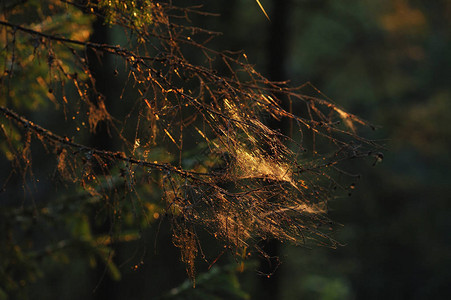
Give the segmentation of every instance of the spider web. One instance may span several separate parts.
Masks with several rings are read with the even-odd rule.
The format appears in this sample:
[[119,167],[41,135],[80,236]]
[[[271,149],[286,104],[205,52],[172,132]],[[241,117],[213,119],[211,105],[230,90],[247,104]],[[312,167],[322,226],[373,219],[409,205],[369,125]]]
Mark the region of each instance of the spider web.
[[[44,26],[23,26],[1,21],[2,30],[6,33],[4,56],[9,60],[1,80],[15,82],[13,67],[20,64],[22,70],[36,67],[36,63],[26,58],[32,56],[47,57],[47,75],[43,80],[50,87],[57,87],[60,95],[55,96],[50,89],[41,92],[54,103],[56,110],[76,117],[66,119],[76,127],[72,139],[42,127],[14,111],[18,105],[1,106],[0,110],[11,122],[2,120],[2,128],[17,167],[25,174],[29,171],[30,135],[38,139],[57,160],[56,170],[64,180],[83,186],[93,196],[101,196],[108,187],[101,178],[110,178],[110,186],[118,165],[127,183],[127,193],[135,194],[139,182],[151,182],[159,187],[165,214],[171,218],[174,245],[180,249],[182,261],[186,263],[188,275],[194,279],[196,258],[202,251],[197,229],[202,228],[224,244],[234,255],[239,256],[251,249],[265,255],[259,244],[262,240],[275,239],[296,244],[315,243],[334,247],[338,244],[326,233],[331,223],[327,216],[327,202],[336,195],[335,188],[349,190],[336,179],[340,176],[353,177],[341,165],[353,158],[381,155],[372,151],[378,145],[357,135],[358,126],[372,126],[356,116],[340,108],[309,83],[299,87],[290,87],[284,82],[271,82],[253,68],[244,52],[217,51],[206,46],[218,33],[194,26],[189,17],[211,15],[195,7],[176,7],[165,1],[145,1],[147,16],[145,21],[135,19],[118,4],[111,6],[89,4],[85,7],[76,6],[101,18],[105,15],[109,23],[133,33],[127,46],[92,43],[83,38],[65,37]],[[123,109],[113,112],[112,99],[107,99],[98,91],[87,60],[87,51],[94,51],[100,57],[114,58],[118,66],[116,72],[126,75],[127,80],[123,87],[123,91],[133,89],[133,96],[123,92],[119,99]],[[116,150],[96,149],[83,144],[84,136],[95,133],[100,124],[107,124],[110,137],[120,145]],[[15,125],[22,127],[26,137],[24,146],[14,146],[12,131]],[[268,126],[273,121],[290,123],[290,133]],[[282,98],[303,109],[297,114],[283,107]],[[21,44],[31,37],[35,42],[33,53]],[[68,9],[66,5],[58,4],[61,13]],[[75,91],[75,96],[67,91],[69,86]],[[3,85],[4,91],[10,95],[9,87]]]

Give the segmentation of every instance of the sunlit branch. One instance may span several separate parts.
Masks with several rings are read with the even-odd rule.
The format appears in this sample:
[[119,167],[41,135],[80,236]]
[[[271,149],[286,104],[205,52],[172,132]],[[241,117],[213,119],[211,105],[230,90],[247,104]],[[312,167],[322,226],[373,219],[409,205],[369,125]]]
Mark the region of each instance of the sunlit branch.
[[59,136],[48,130],[19,115],[10,109],[2,106],[0,106],[0,111],[7,117],[12,119],[26,129],[30,129],[37,134],[54,143],[75,149],[77,152],[88,153],[112,160],[120,160],[132,164],[159,170],[173,173],[192,178],[198,178],[195,176],[219,176],[218,174],[212,173],[204,173],[180,169],[169,164],[164,164],[145,161],[126,156],[124,152],[114,152],[97,149],[73,142],[68,138]]
[[[336,187],[347,190],[334,176],[338,174],[354,180],[356,176],[340,168],[346,160],[379,155],[371,151],[377,144],[358,136],[357,126],[372,127],[369,123],[342,109],[309,83],[291,88],[288,81],[271,81],[254,69],[243,51],[217,51],[206,44],[219,33],[195,26],[190,18],[192,14],[213,15],[201,11],[199,6],[177,7],[170,1],[131,1],[128,7],[120,1],[82,1],[58,0],[62,12],[70,11],[74,6],[77,13],[86,16],[90,15],[107,24],[124,29],[129,41],[120,45],[87,41],[89,29],[82,39],[69,32],[59,35],[43,29],[38,31],[0,19],[7,43],[5,65],[18,66],[17,72],[5,72],[3,79],[12,85],[20,83],[21,74],[39,65],[42,85],[59,83],[61,88],[47,94],[55,104],[57,110],[63,105],[65,115],[77,109],[72,122],[82,122],[87,117],[90,132],[95,134],[97,124],[106,121],[108,131],[112,126],[118,136],[111,136],[112,149],[119,141],[122,152],[107,151],[75,142],[35,123],[20,114],[20,106],[0,105],[0,113],[10,120],[1,126],[12,129],[10,135],[3,129],[11,150],[8,157],[14,162],[31,156],[31,135],[38,137],[45,147],[54,148],[58,163],[57,170],[67,181],[96,189],[101,180],[110,181],[114,178],[126,179],[125,193],[141,193],[135,177],[155,184],[152,197],[162,198],[162,206],[172,222],[173,242],[181,251],[182,261],[186,263],[189,276],[194,277],[195,258],[202,251],[196,229],[200,227],[222,241],[225,247],[234,253],[250,248],[267,257],[258,244],[261,240],[273,238],[299,244],[309,239],[322,244],[338,245],[321,226],[329,224],[327,205]],[[13,141],[21,135],[12,131],[21,126],[26,132],[23,152]],[[102,91],[103,83],[121,84],[122,93]],[[302,110],[284,108],[282,97],[287,97],[293,105],[302,104]],[[138,10],[144,4],[145,23],[129,9]],[[289,133],[272,123],[291,121]],[[16,90],[8,90],[10,98],[21,99]],[[40,58],[46,54],[48,50],[48,67],[42,64]],[[307,87],[317,97],[302,95]],[[96,65],[93,51],[101,63],[102,69]],[[62,105],[55,99],[62,94]],[[74,169],[83,166],[83,172]],[[95,40],[95,30],[90,40]],[[94,164],[93,156],[100,164]],[[148,169],[153,173],[140,172]]]

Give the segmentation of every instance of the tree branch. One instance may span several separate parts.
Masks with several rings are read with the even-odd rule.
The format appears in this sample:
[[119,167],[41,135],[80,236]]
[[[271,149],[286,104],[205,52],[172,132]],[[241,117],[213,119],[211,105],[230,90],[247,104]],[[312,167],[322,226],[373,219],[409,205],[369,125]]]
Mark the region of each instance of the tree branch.
[[205,173],[186,170],[176,167],[166,163],[158,163],[150,162],[129,157],[128,158],[124,152],[115,152],[97,149],[73,142],[68,138],[59,136],[35,123],[18,114],[10,109],[0,105],[0,111],[6,116],[25,128],[30,129],[39,135],[50,141],[66,147],[77,149],[78,152],[94,154],[110,160],[120,160],[128,163],[156,169],[160,171],[165,171],[177,174],[194,179],[199,179],[195,176],[219,176],[219,174],[213,173]]

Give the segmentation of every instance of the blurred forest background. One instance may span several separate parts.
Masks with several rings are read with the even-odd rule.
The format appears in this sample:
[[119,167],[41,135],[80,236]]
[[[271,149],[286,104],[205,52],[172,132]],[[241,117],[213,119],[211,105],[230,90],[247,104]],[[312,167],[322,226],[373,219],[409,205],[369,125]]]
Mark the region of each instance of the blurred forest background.
[[[44,260],[38,267],[40,275],[26,288],[31,299],[150,299],[161,297],[187,299],[240,298],[261,299],[445,299],[451,297],[451,127],[451,3],[447,0],[346,0],[261,0],[270,18],[270,23],[253,0],[189,1],[204,5],[203,10],[218,13],[220,17],[206,16],[192,21],[224,34],[211,42],[216,49],[245,50],[249,60],[260,73],[274,80],[290,80],[293,86],[310,82],[336,103],[379,127],[373,134],[385,148],[383,162],[373,167],[356,165],[362,175],[350,195],[341,195],[329,203],[329,217],[341,225],[332,236],[344,245],[334,249],[318,247],[307,248],[281,244],[276,247],[282,263],[270,279],[257,275],[258,258],[252,258],[244,264],[244,272],[239,272],[233,259],[221,258],[211,270],[199,270],[196,289],[192,289],[183,265],[179,261],[179,252],[172,244],[167,224],[163,222],[156,238],[155,223],[144,234],[145,238],[129,243],[118,243],[115,248],[121,280],[112,266],[108,272],[102,265],[85,262],[75,253],[60,259],[60,264]],[[114,29],[96,22],[91,41],[115,43],[122,38]],[[6,181],[9,174],[7,161],[3,156],[0,161],[0,184]],[[22,192],[10,189],[0,194],[1,206],[10,203],[13,194]],[[121,93],[108,78],[103,78],[105,93]],[[91,143],[101,145],[105,141],[97,140]]]

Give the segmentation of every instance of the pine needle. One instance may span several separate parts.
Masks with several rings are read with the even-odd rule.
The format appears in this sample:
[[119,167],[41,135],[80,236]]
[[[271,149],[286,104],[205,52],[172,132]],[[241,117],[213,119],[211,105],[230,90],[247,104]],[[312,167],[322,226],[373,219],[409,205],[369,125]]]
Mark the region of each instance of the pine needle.
[[271,21],[263,6],[262,5],[259,0],[256,0],[256,1],[258,4],[260,8],[263,12],[268,20]]

